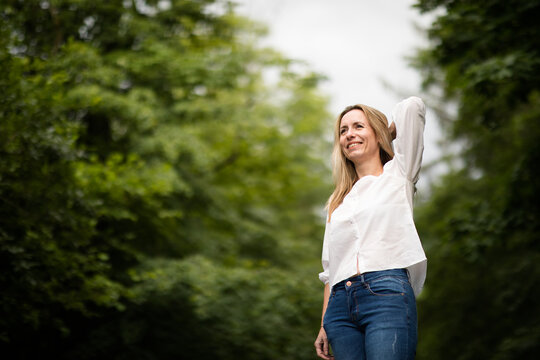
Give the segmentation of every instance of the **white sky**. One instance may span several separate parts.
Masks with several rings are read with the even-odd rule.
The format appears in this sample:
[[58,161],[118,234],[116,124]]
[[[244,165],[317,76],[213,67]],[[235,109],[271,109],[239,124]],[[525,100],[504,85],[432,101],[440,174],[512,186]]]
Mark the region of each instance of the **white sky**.
[[[425,28],[430,24],[431,17],[419,14],[418,10],[411,7],[415,0],[235,0],[239,5],[236,12],[266,24],[269,28],[269,36],[260,44],[279,50],[287,57],[306,61],[312,69],[327,76],[328,80],[320,88],[331,97],[330,110],[335,116],[348,104],[362,103],[375,107],[382,111],[390,118],[393,106],[401,99],[392,88],[406,94],[422,96],[420,89],[420,77],[416,71],[408,67],[405,57],[414,54],[416,48],[427,46],[427,42],[422,34],[416,30],[414,24],[418,24]],[[429,103],[426,121],[424,161],[428,163],[440,155],[435,141],[439,136],[439,131],[434,114],[429,112]],[[387,89],[383,83],[384,79],[392,89]]]

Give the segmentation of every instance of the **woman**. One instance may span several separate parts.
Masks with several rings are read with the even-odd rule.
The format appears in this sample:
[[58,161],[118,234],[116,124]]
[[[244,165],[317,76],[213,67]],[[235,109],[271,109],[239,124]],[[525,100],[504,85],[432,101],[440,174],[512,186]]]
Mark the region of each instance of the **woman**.
[[328,214],[322,252],[323,272],[318,276],[325,285],[321,329],[315,343],[318,357],[330,360],[329,344],[337,360],[360,359],[376,360],[413,359],[416,351],[417,335],[417,320],[415,296],[421,291],[426,276],[426,259],[413,220],[413,196],[420,169],[423,149],[423,134],[425,119],[425,106],[420,98],[412,97],[399,103],[394,110],[393,117],[394,121],[390,127],[384,114],[368,106],[358,105],[347,107],[338,117],[335,128],[333,159],[333,170],[336,187],[328,202]]

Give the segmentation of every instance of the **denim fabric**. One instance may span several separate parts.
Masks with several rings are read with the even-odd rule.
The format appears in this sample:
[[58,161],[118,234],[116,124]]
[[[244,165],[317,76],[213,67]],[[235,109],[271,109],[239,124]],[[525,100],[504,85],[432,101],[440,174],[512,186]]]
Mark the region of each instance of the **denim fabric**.
[[414,359],[416,350],[417,338],[417,315],[415,298],[405,268],[370,272],[347,279],[333,286],[331,292],[326,312],[323,321],[324,327],[336,360],[366,359],[371,360],[405,360]]

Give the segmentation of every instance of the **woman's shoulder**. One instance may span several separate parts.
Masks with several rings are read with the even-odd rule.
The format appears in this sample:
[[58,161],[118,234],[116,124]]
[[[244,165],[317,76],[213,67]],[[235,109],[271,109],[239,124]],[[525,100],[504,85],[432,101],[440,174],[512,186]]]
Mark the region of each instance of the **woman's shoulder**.
[[404,162],[403,154],[396,152],[393,158],[384,165],[384,173],[385,177],[393,179],[392,182],[395,183],[396,181],[400,183],[408,181],[407,177],[400,166],[400,162]]

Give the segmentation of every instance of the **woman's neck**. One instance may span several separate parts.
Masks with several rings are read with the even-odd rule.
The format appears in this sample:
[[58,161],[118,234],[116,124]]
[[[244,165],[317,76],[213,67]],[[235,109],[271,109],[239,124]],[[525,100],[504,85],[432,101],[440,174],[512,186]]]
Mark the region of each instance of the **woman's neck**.
[[381,161],[380,158],[376,158],[378,159],[374,159],[371,161],[364,162],[357,164],[355,164],[355,170],[359,179],[365,176],[370,175],[379,176],[383,171],[383,166]]

